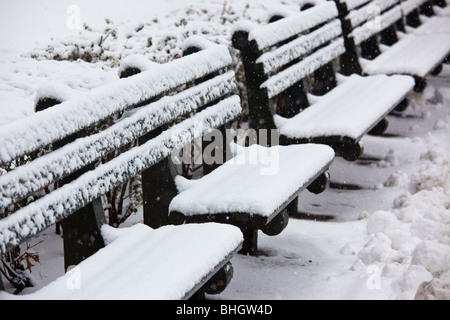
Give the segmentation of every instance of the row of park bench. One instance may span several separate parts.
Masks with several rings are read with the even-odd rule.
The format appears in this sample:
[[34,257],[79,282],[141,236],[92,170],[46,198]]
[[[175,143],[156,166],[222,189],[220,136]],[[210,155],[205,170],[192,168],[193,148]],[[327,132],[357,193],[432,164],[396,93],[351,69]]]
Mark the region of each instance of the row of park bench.
[[[230,125],[242,112],[230,50],[197,36],[186,40],[183,57],[163,65],[149,62],[145,58],[131,57],[123,61],[119,71],[121,79],[85,93],[67,94],[63,88],[48,89],[36,104],[36,114],[3,126],[0,135],[0,163],[6,164],[52,144],[52,151],[0,176],[0,206],[3,211],[14,206],[21,208],[0,221],[0,252],[4,254],[60,221],[64,232],[64,262],[66,270],[75,265],[75,269],[37,292],[21,298],[38,299],[185,299],[220,293],[226,288],[233,275],[230,259],[235,253],[256,254],[258,229],[269,235],[278,235],[287,226],[289,214],[297,211],[297,196],[305,189],[315,193],[324,191],[329,182],[328,170],[336,154],[352,162],[363,153],[360,141],[365,134],[381,134],[387,127],[386,115],[407,108],[406,98],[412,90],[423,91],[426,75],[437,74],[450,52],[449,17],[431,17],[433,5],[422,0],[344,0],[337,2],[321,2],[285,17],[276,16],[266,25],[241,24],[237,26],[231,42],[240,52],[245,72],[248,103],[248,127],[257,131],[256,144],[240,148],[229,134]],[[107,226],[101,196],[139,174],[142,178],[144,224],[118,229]],[[173,153],[201,138],[203,152],[209,150],[216,162],[203,164],[204,177],[193,181],[174,174]],[[87,129],[118,113],[124,115],[110,126],[88,136]],[[137,139],[137,144],[108,162],[95,166],[98,160],[118,149],[132,144]],[[46,189],[49,193],[22,207],[23,200]],[[75,276],[79,277],[79,291],[69,285]],[[0,298],[14,298],[6,293],[0,293]],[[437,1],[435,5],[445,7],[445,1]]]

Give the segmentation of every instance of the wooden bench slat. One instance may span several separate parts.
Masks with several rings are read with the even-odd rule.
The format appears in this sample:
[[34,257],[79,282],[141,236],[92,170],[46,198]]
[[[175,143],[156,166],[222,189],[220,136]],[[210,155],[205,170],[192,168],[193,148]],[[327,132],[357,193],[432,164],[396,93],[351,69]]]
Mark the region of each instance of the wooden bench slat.
[[315,71],[316,70],[338,57],[345,52],[344,40],[340,38],[335,40],[328,45],[318,50],[294,65],[286,69],[271,77],[261,85],[261,88],[267,88],[269,98],[274,97]]
[[[104,299],[124,300],[133,299],[166,299],[170,300],[181,299],[188,299],[240,249],[243,240],[241,231],[235,226],[209,223],[207,224],[194,224],[179,226],[167,226],[154,230],[142,224],[138,224],[132,227],[123,229],[114,229],[108,226],[103,226],[103,231],[109,244],[94,255],[82,262],[77,267],[76,274],[69,273],[59,278],[37,292],[29,295],[15,296],[0,292],[0,299],[56,299],[60,300],[79,299],[95,300]],[[79,282],[70,279],[79,275]],[[79,289],[71,287],[71,284],[79,287]],[[108,241],[111,237],[116,239]]]
[[171,152],[200,137],[211,129],[216,128],[232,120],[240,114],[241,110],[240,100],[238,96],[232,96],[198,113],[194,116],[167,130],[157,137],[138,147],[132,149],[122,154],[118,157],[86,173],[73,182],[65,185],[46,196],[17,211],[12,215],[0,220],[0,252],[4,253],[58,221],[64,218],[106,192],[115,186],[121,184],[168,156]]
[[356,10],[351,11],[346,18],[351,22],[352,27],[356,27],[365,22],[366,21],[378,18],[382,18],[377,15],[398,4],[400,0],[374,0],[376,1],[371,1],[364,6]]
[[[370,38],[374,35],[385,29],[390,26],[394,23],[402,18],[402,14],[401,10],[399,6],[396,6],[391,9],[383,13],[380,17],[370,20],[358,27],[354,29],[351,34],[353,38],[356,45],[360,44],[364,41]],[[379,26],[375,25],[379,22]]]
[[297,35],[302,32],[306,31],[338,16],[337,8],[333,2],[327,2],[309,9],[299,14],[293,14],[293,15],[253,30],[249,34],[249,39],[250,41],[254,40],[257,44],[259,49],[262,50]]
[[131,115],[123,119],[107,129],[102,131],[97,134],[82,138],[55,151],[39,158],[6,174],[0,176],[0,209],[8,205],[22,199],[35,192],[91,163],[112,151],[131,142],[156,128],[173,120],[183,115],[193,111],[226,95],[236,89],[236,85],[233,70],[223,74],[173,96],[165,97],[156,102],[139,108]]
[[264,72],[267,74],[274,71],[279,68],[304,55],[339,36],[342,32],[340,20],[335,20],[306,35],[302,35],[297,39],[290,42],[272,51],[267,52],[257,59],[256,63],[262,63],[264,67]]
[[186,83],[203,77],[226,67],[232,62],[231,57],[226,47],[220,46],[212,46],[200,52],[195,57],[187,56],[161,66],[155,70],[150,70],[133,77],[112,82],[100,87],[91,90],[76,99],[66,101],[56,108],[51,108],[5,125],[0,133],[0,163],[7,163],[17,158],[92,125],[116,113],[134,105],[141,103]]

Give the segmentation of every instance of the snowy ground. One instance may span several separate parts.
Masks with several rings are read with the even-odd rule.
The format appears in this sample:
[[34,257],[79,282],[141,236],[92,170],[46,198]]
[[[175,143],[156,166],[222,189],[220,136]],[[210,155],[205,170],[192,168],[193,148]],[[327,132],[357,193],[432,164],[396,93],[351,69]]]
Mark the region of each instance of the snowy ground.
[[[260,232],[259,238],[260,256],[236,256],[232,261],[235,271],[231,285],[216,299],[398,299],[433,298],[450,299],[450,66],[446,65],[440,76],[428,79],[430,85],[422,95],[411,94],[411,104],[403,117],[389,116],[390,126],[385,137],[364,137],[365,154],[362,159],[354,163],[349,163],[337,158],[331,170],[333,186],[318,196],[305,193],[300,196],[299,212],[309,215],[309,219],[291,219],[287,229],[278,237],[268,237]],[[117,78],[116,59],[132,53],[144,53],[163,63],[168,56],[177,52],[175,48],[181,36],[173,30],[182,29],[190,33],[194,28],[190,22],[182,23],[176,29],[171,22],[181,20],[185,9],[166,15],[172,10],[195,4],[196,10],[208,9],[211,16],[208,25],[213,22],[215,34],[229,30],[238,14],[228,9],[232,4],[256,20],[261,19],[265,10],[283,10],[279,7],[273,9],[273,1],[251,1],[252,5],[245,11],[246,1],[212,1],[205,4],[200,0],[186,2],[177,0],[153,1],[150,7],[139,1],[99,1],[94,3],[87,1],[59,1],[57,6],[53,1],[3,1],[0,5],[0,121],[0,125],[32,113],[35,94],[39,87],[49,81],[63,82],[79,90],[87,90]],[[46,240],[35,248],[41,258],[41,264],[32,269],[37,286],[25,292],[30,292],[41,287],[63,273],[61,238],[49,230],[35,240]],[[43,57],[68,54],[75,43],[87,43],[102,36],[101,31],[108,25],[117,31],[117,38],[109,37],[103,46],[105,59],[94,63],[30,59],[32,55]],[[69,5],[77,5],[81,10],[82,23],[87,24],[94,31],[71,29],[67,27]],[[172,36],[163,53],[156,55],[149,47],[141,44],[148,42],[148,33],[143,34],[147,27],[152,34],[152,42],[163,43],[168,33]],[[153,30],[147,23],[156,18],[164,29]],[[285,1],[285,8],[292,8],[294,1]],[[215,41],[226,42],[230,39],[225,35]],[[199,20],[194,27],[205,28]],[[138,214],[129,223],[141,220]],[[341,190],[344,184],[351,190]],[[139,25],[144,25],[142,30],[136,31]],[[107,24],[105,18],[115,22]],[[54,50],[47,50],[49,43]]]

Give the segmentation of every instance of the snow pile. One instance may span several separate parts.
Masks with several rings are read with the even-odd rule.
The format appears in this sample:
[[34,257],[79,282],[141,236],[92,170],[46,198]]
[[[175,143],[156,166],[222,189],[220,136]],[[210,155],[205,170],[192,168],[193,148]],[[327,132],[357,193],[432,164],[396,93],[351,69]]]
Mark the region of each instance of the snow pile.
[[[421,155],[424,164],[421,169],[409,177],[403,173],[397,173],[388,180],[393,184],[394,177],[401,181],[397,185],[409,182],[410,186],[410,193],[403,194],[394,201],[394,208],[390,211],[376,211],[367,219],[367,231],[370,237],[362,249],[357,254],[359,261],[354,265],[377,266],[382,270],[382,284],[391,286],[394,291],[392,298],[405,299],[450,299],[450,171],[450,158],[449,154],[433,145],[429,150]],[[347,251],[349,244],[342,250]]]

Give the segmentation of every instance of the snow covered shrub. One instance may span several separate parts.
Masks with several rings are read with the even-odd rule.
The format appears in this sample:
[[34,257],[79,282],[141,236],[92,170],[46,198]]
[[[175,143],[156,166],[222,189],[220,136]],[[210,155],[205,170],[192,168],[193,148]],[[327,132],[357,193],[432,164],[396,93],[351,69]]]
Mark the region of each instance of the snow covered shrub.
[[[32,245],[27,242],[24,248],[18,247],[1,256],[0,259],[0,272],[3,276],[15,289],[15,294],[17,294],[27,287],[33,287],[34,283],[30,275],[35,264],[40,262],[38,253],[31,250],[44,241],[42,240]],[[29,203],[40,197],[48,191],[48,188],[42,192],[31,196],[3,209],[0,213],[0,219],[2,219],[14,212],[25,206]],[[0,166],[0,175],[4,174],[12,170],[18,166],[26,163],[37,157],[37,154],[31,154],[14,160],[10,163]],[[39,155],[48,151],[45,148],[39,152]]]

